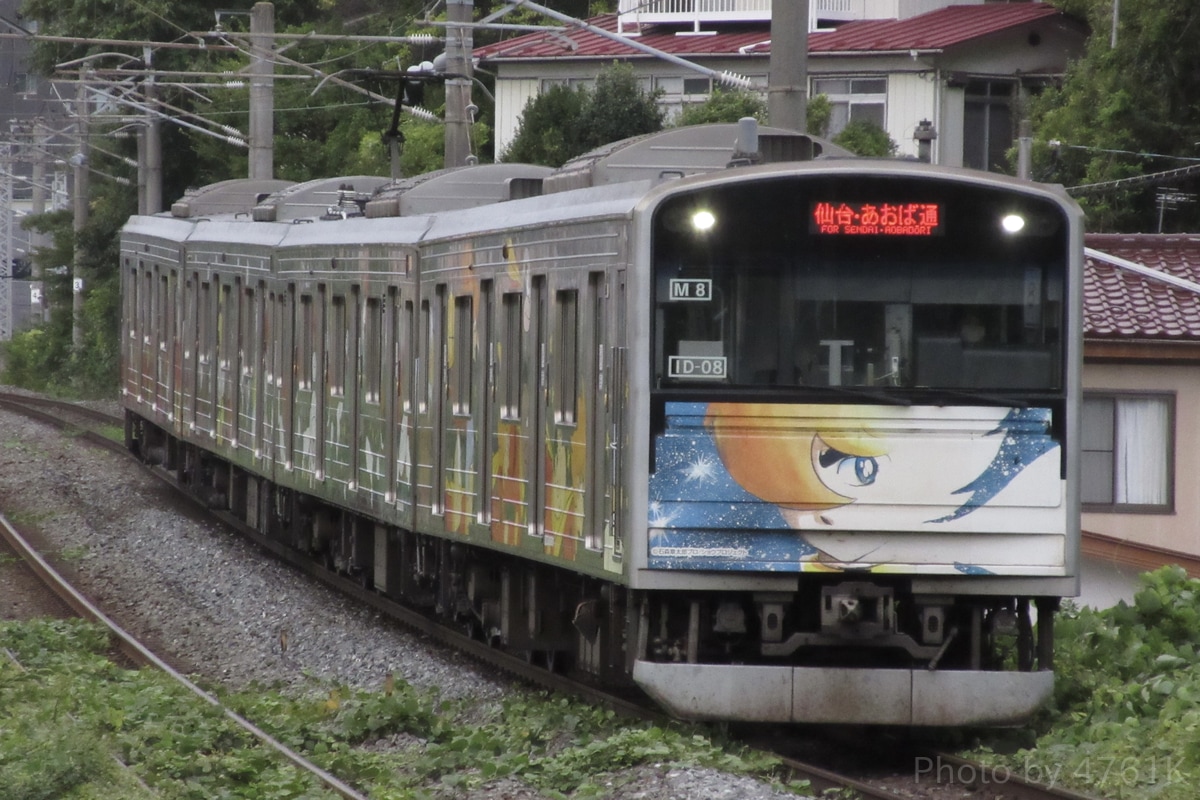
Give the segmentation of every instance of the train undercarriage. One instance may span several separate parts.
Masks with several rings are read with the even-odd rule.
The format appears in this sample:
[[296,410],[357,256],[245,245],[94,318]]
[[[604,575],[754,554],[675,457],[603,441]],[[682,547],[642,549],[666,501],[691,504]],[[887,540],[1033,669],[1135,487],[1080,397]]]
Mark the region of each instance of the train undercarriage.
[[[331,571],[490,644],[553,669],[614,686],[636,683],[676,715],[687,718],[790,722],[849,722],[932,725],[1008,723],[1030,714],[1052,691],[1053,618],[1057,597],[914,595],[904,578],[829,574],[804,580],[798,593],[638,591],[549,565],[386,524],[255,475],[130,413],[127,418],[127,445],[147,463],[167,471],[204,504]],[[1015,705],[1004,698],[1015,694],[1025,698]]]

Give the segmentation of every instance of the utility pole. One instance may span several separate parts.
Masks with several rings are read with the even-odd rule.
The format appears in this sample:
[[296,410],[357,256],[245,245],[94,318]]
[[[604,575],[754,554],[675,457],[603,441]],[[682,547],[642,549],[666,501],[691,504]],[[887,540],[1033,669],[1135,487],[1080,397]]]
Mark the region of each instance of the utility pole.
[[768,111],[769,122],[773,126],[802,132],[806,132],[808,34],[809,22],[809,0],[795,0],[772,3],[770,58],[769,62]]
[[473,10],[473,0],[447,0],[446,64],[445,71],[449,76],[445,82],[446,101],[444,142],[445,146],[445,167],[467,166],[471,153],[470,140],[470,128],[471,122],[468,108],[470,101],[473,41],[472,29],[466,24],[472,22]]
[[82,276],[84,251],[81,242],[82,232],[88,221],[90,188],[89,157],[90,109],[87,94],[87,75],[81,75],[76,88],[75,112],[78,150],[70,159],[73,169],[73,229],[75,236],[72,276],[72,344],[77,350],[82,344],[82,331],[80,323],[83,305],[83,280]]
[[140,146],[139,159],[139,178],[142,178],[142,190],[139,196],[139,214],[148,215],[155,214],[163,210],[162,188],[163,172],[161,130],[161,122],[157,107],[157,87],[152,63],[153,51],[151,47],[145,47],[143,60],[148,73],[143,84],[143,91],[146,101],[145,122],[138,140]]
[[13,243],[14,195],[14,175],[15,163],[14,145],[7,141],[0,141],[0,340],[7,341],[12,339],[12,287],[14,250]]
[[[45,213],[47,200],[46,167],[49,137],[44,120],[39,115],[33,122],[31,138],[32,146],[32,179],[31,214],[38,215]],[[39,259],[33,258],[36,251],[48,244],[48,237],[43,233],[30,231],[28,252],[31,268],[31,278],[33,282],[31,290],[30,307],[31,318],[45,319],[46,309],[42,270]]]
[[274,30],[274,5],[265,1],[254,4],[251,13],[251,43],[252,61],[250,71],[249,108],[249,178],[268,180],[273,178],[273,80],[274,66],[272,45]]

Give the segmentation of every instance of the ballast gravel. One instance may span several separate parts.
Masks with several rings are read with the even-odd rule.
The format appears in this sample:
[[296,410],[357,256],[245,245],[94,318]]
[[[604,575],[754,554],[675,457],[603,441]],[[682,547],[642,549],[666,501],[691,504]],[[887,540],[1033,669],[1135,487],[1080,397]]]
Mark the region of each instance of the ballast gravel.
[[[340,596],[230,532],[179,509],[169,490],[128,459],[92,447],[13,413],[0,410],[0,511],[23,527],[36,528],[79,587],[122,626],[180,669],[237,689],[252,684],[289,686],[301,691],[331,682],[366,688],[380,688],[389,673],[417,687],[435,689],[448,699],[471,698],[485,706],[521,689],[501,675],[488,674],[478,664]],[[780,800],[797,797],[747,777],[706,769],[653,763],[604,777],[613,800]],[[519,782],[507,780],[467,793],[460,790],[446,797],[470,799],[542,800],[543,795]],[[102,409],[118,415],[117,403],[106,403]]]

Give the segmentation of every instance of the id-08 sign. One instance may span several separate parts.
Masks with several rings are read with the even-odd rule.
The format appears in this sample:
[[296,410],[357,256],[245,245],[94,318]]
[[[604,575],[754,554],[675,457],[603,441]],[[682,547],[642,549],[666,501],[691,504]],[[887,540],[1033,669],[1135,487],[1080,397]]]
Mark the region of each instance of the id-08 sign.
[[669,356],[668,361],[668,377],[672,378],[698,380],[723,380],[727,377],[726,358],[722,356]]

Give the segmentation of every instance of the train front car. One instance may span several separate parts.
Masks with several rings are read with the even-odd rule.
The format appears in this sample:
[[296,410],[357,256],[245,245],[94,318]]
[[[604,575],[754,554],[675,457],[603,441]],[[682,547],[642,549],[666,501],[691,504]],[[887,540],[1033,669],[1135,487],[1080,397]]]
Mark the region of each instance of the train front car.
[[651,195],[639,209],[637,247],[650,266],[633,337],[631,397],[630,471],[649,476],[630,497],[634,531],[629,578],[640,623],[633,673],[638,685],[678,716],[697,719],[921,725],[1008,724],[1027,717],[1052,693],[1053,614],[1061,597],[1077,594],[1079,523],[1077,488],[1082,232],[1079,208],[1060,190],[992,175],[873,161],[762,167],[676,182]]

